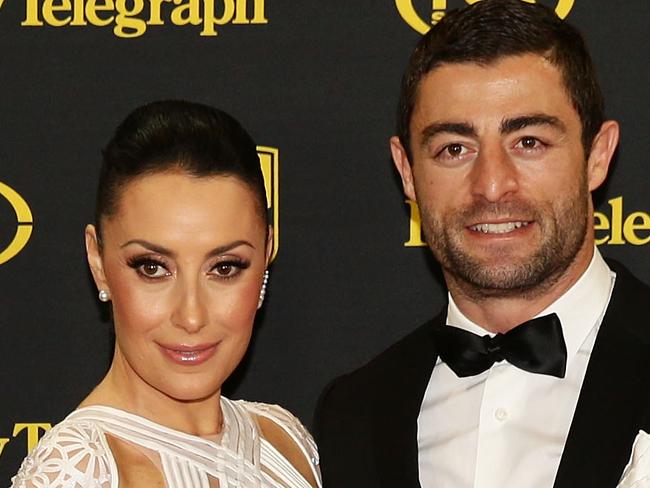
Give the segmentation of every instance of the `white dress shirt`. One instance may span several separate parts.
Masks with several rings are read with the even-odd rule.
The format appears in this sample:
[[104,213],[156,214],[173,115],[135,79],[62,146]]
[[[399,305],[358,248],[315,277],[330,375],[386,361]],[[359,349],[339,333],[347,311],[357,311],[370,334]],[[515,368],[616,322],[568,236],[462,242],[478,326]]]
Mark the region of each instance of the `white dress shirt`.
[[[446,364],[438,359],[426,390],[418,419],[418,455],[420,484],[424,488],[552,488],[558,468],[582,384],[598,330],[611,296],[615,276],[596,249],[591,263],[579,280],[562,296],[538,316],[555,312],[560,318],[567,348],[567,370],[564,379],[523,371],[504,361],[493,365],[489,370],[474,377],[458,378]],[[446,323],[482,335],[489,333],[463,316],[450,295]]]

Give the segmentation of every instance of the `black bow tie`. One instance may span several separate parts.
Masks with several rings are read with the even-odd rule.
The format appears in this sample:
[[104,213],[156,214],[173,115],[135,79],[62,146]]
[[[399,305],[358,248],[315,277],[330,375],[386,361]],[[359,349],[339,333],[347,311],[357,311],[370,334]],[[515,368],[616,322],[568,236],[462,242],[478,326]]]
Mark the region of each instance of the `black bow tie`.
[[473,376],[488,370],[493,364],[504,360],[525,371],[563,378],[565,374],[567,353],[560,321],[555,313],[534,319],[523,323],[504,334],[498,334],[492,338],[488,335],[480,336],[456,327],[445,325],[434,327],[435,340],[440,357],[458,377]]

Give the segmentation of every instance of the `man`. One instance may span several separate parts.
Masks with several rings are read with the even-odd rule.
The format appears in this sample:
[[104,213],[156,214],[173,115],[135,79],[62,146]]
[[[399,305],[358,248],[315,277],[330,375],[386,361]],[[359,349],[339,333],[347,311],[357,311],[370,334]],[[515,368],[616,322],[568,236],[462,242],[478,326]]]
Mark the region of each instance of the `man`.
[[603,183],[619,137],[618,123],[603,120],[603,103],[593,66],[581,35],[546,7],[517,0],[484,0],[447,16],[417,44],[403,79],[398,120],[398,136],[391,139],[391,151],[407,197],[418,201],[426,241],[442,268],[448,291],[448,305],[440,314],[356,372],[335,380],[322,395],[315,419],[325,487],[522,488],[592,488],[616,486],[627,463],[636,434],[649,426],[650,400],[650,290],[616,263],[605,263],[594,245],[592,191]]

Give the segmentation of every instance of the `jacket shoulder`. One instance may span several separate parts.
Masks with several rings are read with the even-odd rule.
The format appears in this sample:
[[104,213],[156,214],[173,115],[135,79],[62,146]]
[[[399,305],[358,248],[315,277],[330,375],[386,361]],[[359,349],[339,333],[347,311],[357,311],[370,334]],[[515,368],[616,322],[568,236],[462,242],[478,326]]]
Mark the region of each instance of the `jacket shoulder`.
[[370,398],[377,394],[381,394],[389,384],[398,383],[403,379],[404,374],[420,367],[420,363],[435,361],[435,353],[431,331],[432,326],[440,320],[437,316],[436,318],[422,325],[389,347],[364,365],[349,373],[334,379],[326,388],[323,395],[333,391],[336,396],[340,395],[351,400],[356,397]]
[[[325,388],[317,404],[314,420],[314,432],[319,448],[322,462],[321,467],[324,485],[342,488],[355,488],[361,486],[381,486],[379,478],[380,468],[377,464],[376,454],[379,444],[385,442],[386,422],[397,417],[402,419],[410,414],[414,403],[418,402],[418,394],[413,392],[424,388],[437,358],[434,351],[430,330],[436,319],[426,323],[391,346],[359,369],[335,379]],[[403,414],[405,408],[409,413]]]
[[636,337],[646,344],[650,344],[650,286],[638,279],[624,266],[615,260],[607,259],[607,264],[616,274],[616,281],[605,319],[618,322]]

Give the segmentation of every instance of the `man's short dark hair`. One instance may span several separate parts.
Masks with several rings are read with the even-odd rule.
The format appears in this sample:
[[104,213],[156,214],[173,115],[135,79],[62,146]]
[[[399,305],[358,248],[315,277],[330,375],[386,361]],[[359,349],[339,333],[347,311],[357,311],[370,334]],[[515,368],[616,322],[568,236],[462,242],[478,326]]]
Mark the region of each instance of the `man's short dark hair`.
[[553,10],[541,5],[527,3],[520,0],[482,0],[476,4],[450,12],[419,41],[412,54],[402,80],[397,122],[397,134],[412,164],[410,141],[410,124],[420,82],[425,75],[444,63],[473,63],[488,65],[508,56],[531,54],[538,54],[544,57],[560,70],[565,86],[582,125],[582,143],[586,156],[590,152],[593,141],[604,120],[604,102],[592,60],[582,36],[574,27],[560,19]]

